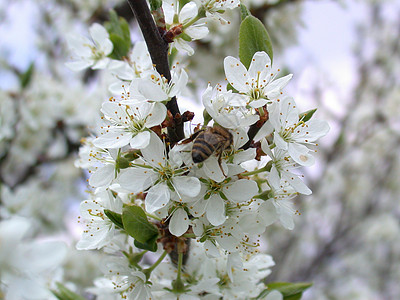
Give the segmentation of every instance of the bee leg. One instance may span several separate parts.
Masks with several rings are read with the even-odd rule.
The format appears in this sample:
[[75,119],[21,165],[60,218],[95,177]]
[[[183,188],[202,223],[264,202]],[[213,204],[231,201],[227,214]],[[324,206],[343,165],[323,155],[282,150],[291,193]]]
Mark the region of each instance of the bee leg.
[[220,168],[222,172],[225,177],[228,177],[225,173],[222,167],[221,160],[222,162],[222,151],[220,151],[218,158],[218,163]]

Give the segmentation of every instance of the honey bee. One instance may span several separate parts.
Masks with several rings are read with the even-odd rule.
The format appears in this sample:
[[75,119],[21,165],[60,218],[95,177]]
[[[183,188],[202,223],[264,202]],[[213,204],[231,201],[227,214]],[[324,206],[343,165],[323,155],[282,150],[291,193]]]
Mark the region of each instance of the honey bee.
[[191,139],[194,140],[192,149],[191,153],[192,157],[194,163],[200,163],[204,161],[216,152],[218,155],[218,161],[221,169],[221,162],[222,152],[233,144],[233,136],[227,129],[217,125],[212,126],[214,127],[208,127],[204,130],[200,130],[192,135]]

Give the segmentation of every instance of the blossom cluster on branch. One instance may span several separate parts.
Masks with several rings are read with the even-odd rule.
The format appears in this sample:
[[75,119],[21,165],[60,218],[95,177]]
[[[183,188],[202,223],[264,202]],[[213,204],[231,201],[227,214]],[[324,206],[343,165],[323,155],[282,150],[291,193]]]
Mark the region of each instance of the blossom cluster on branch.
[[[87,68],[108,70],[117,80],[108,88],[115,95],[101,105],[102,120],[92,136],[84,141],[76,165],[90,171],[89,184],[94,188],[89,198],[81,203],[81,221],[85,227],[77,248],[82,250],[103,249],[110,255],[110,260],[103,263],[104,277],[97,280],[92,291],[100,298],[159,299],[233,299],[282,299],[281,292],[268,290],[261,280],[269,274],[269,268],[274,264],[271,256],[259,254],[260,238],[266,227],[278,220],[287,229],[294,229],[293,217],[296,213],[292,200],[298,193],[308,195],[312,192],[296,171],[299,167],[311,166],[317,140],[328,132],[329,127],[325,121],[312,119],[315,110],[300,113],[294,100],[283,91],[293,75],[279,76],[279,70],[272,66],[270,41],[263,41],[264,48],[243,50],[239,59],[229,56],[222,62],[228,84],[209,85],[202,95],[204,122],[193,129],[186,125],[186,135],[177,142],[167,129],[175,126],[177,119],[188,124],[193,118],[193,112],[172,115],[167,104],[174,99],[179,99],[190,79],[184,69],[175,64],[169,81],[152,63],[146,45],[140,41],[123,53],[122,41],[130,45],[129,29],[123,19],[114,18],[113,23],[92,25],[90,31],[93,41],[71,36],[69,40],[76,59],[68,65],[76,70]],[[155,20],[162,37],[169,46],[169,52],[184,51],[191,55],[195,52],[188,42],[207,36],[207,18],[218,18],[222,24],[227,23],[220,13],[238,6],[238,1],[204,1],[198,2],[163,1],[161,6],[154,1],[150,3]],[[259,28],[258,20],[242,9],[243,31],[250,30],[244,26],[258,29],[261,36],[268,36],[264,27]],[[152,265],[142,257],[149,251],[159,253],[159,259]],[[170,261],[163,260],[168,253]]]

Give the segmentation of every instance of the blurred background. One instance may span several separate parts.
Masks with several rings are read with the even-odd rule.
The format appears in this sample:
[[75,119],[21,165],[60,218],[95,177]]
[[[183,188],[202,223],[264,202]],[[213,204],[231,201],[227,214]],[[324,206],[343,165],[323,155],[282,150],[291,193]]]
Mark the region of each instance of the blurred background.
[[[274,65],[281,68],[283,74],[294,73],[293,79],[286,89],[295,99],[302,111],[318,107],[316,118],[327,119],[332,131],[319,143],[316,166],[304,171],[307,182],[313,192],[312,196],[295,199],[299,214],[295,219],[296,227],[292,232],[275,225],[266,228],[263,250],[272,255],[276,264],[266,281],[309,281],[315,285],[304,294],[304,299],[399,299],[400,289],[400,80],[400,2],[393,0],[337,0],[245,0],[252,13],[264,22],[272,39],[274,51]],[[65,41],[68,33],[86,35],[90,24],[107,20],[109,9],[113,8],[131,23],[133,41],[141,39],[130,9],[125,1],[113,0],[12,0],[0,0],[0,219],[17,215],[29,218],[32,223],[32,237],[44,240],[64,240],[70,245],[63,272],[64,281],[79,291],[92,285],[92,280],[100,274],[98,267],[99,253],[74,250],[74,245],[79,238],[81,229],[77,224],[80,202],[85,199],[87,174],[75,167],[81,139],[89,135],[98,120],[100,106],[110,95],[107,88],[112,79],[109,74],[91,71],[73,73],[63,65],[71,58]],[[181,63],[188,67],[190,82],[185,103],[180,103],[181,110],[198,111],[201,92],[208,82],[215,84],[224,78],[222,60],[227,55],[238,56],[237,38],[240,16],[237,10],[227,15],[231,25],[210,24],[211,36],[196,43],[195,56],[180,58]]]

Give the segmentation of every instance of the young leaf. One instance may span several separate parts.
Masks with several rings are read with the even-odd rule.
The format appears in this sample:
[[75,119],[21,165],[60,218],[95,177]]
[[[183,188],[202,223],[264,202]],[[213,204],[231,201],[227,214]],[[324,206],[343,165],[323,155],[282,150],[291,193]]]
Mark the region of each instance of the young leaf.
[[[278,282],[272,282],[274,283],[269,283],[267,286],[267,291],[278,290],[283,296],[283,300],[297,300],[301,299],[302,293],[307,289],[312,286],[312,283],[298,283]],[[264,293],[265,291],[263,291],[260,295]]]
[[29,84],[31,81],[34,69],[34,63],[32,62],[29,66],[27,70],[23,73],[19,75],[20,84],[22,88],[26,88]]
[[263,51],[268,54],[272,61],[273,57],[272,44],[268,33],[264,25],[260,20],[253,16],[247,16],[242,22],[240,26],[239,37],[239,56],[240,60],[244,65],[247,69],[249,67],[254,54],[259,51]]
[[316,109],[312,109],[307,111],[300,114],[299,117],[300,121],[302,121],[306,122],[311,119],[312,115],[313,116],[317,109],[315,108]]
[[86,300],[86,299],[79,295],[73,292],[67,288],[62,284],[58,282],[56,283],[57,289],[58,290],[52,290],[52,293],[60,300]]
[[125,56],[127,56],[129,51],[131,47],[131,42],[129,25],[124,18],[118,16],[114,10],[110,10],[110,21],[104,23],[104,25],[108,32],[110,36],[109,38],[112,42],[114,47],[112,52],[109,56],[114,59],[121,59]]
[[142,243],[137,240],[134,240],[134,244],[137,248],[151,251],[152,252],[156,252],[157,250],[157,245],[156,241],[157,237],[154,237],[156,238],[145,243]]
[[117,226],[122,229],[124,229],[124,227],[122,221],[122,215],[120,214],[107,209],[105,209],[104,212],[109,219]]
[[137,206],[128,206],[123,208],[122,219],[123,225],[126,232],[136,240],[141,243],[145,244],[149,242],[156,239],[158,235],[158,229],[152,224],[148,220],[145,213],[141,207]]

